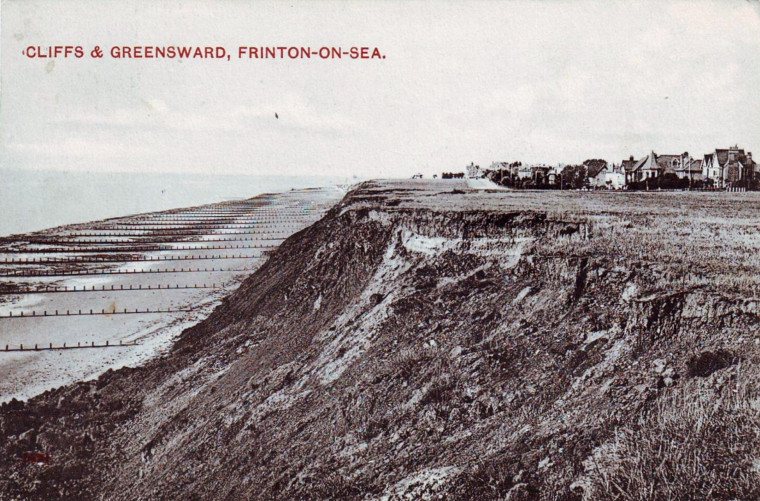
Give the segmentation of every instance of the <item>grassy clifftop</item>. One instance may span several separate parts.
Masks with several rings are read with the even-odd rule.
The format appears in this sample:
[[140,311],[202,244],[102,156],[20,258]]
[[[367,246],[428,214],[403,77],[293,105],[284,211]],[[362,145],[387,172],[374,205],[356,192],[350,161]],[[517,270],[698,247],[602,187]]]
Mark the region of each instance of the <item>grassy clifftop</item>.
[[[109,373],[99,380],[49,392],[27,403],[2,406],[0,420],[6,475],[0,482],[3,497],[145,499],[327,499],[331,498],[572,499],[725,499],[757,497],[760,395],[758,391],[760,239],[757,229],[760,198],[752,194],[702,194],[492,193],[469,191],[462,182],[368,182],[349,194],[325,219],[288,239],[265,265],[203,323],[185,332],[169,355],[140,368]],[[12,461],[26,450],[44,450],[53,460],[40,468]]]

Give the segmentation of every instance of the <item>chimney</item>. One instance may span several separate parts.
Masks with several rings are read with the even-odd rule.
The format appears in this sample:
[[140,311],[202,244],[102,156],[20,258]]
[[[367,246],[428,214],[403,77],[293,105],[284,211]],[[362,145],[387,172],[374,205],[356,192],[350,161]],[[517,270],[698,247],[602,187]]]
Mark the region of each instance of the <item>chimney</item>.
[[731,163],[735,161],[738,153],[738,144],[734,146],[729,148],[729,152],[728,161]]
[[630,155],[629,160],[629,161],[633,161],[634,160],[634,156],[632,155]]
[[752,157],[752,153],[748,151],[746,154],[747,162],[747,163],[751,165],[753,162]]

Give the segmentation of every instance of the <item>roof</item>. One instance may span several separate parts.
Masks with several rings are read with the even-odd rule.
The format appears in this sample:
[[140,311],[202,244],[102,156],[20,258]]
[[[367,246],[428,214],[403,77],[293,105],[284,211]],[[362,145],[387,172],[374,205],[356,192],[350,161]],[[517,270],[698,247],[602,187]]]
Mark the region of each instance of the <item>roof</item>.
[[637,162],[636,160],[623,160],[621,163],[621,167],[625,172],[629,172],[633,171],[633,169]]
[[628,161],[623,160],[623,164],[625,167],[626,172],[631,173],[629,172],[634,172],[642,168],[647,162],[650,156],[648,155],[638,160]]
[[642,168],[647,167],[651,168],[653,162],[650,160],[653,155],[648,155],[639,160],[634,167],[634,170],[638,170]]
[[656,163],[658,168],[663,170],[661,171],[664,173],[674,172],[677,169],[681,162],[681,155],[656,155]]
[[691,159],[687,162],[685,162],[676,170],[680,171],[693,172],[701,172],[702,168],[702,159]]
[[716,152],[718,164],[722,166],[726,164],[728,160],[728,154],[729,150],[727,149],[716,149],[715,152]]
[[739,161],[746,165],[748,161],[747,156],[744,150],[745,149],[734,148],[730,149],[716,149],[715,154],[717,155],[717,159],[720,166],[724,166],[729,163],[729,154],[732,150],[736,153],[735,158]]
[[608,168],[606,167],[608,166],[595,163],[591,163],[587,168],[587,172],[589,177],[595,177],[601,172],[606,169]]

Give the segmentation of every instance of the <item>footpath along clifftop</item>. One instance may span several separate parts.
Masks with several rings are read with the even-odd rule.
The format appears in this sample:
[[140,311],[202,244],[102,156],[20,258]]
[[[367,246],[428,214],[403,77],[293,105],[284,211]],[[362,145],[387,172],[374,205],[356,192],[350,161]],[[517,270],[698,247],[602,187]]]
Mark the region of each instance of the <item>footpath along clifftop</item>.
[[[97,380],[50,391],[25,403],[13,402],[0,407],[1,498],[35,499],[373,499],[401,497],[437,499],[743,499],[759,497],[755,466],[760,437],[758,346],[760,247],[757,230],[760,194],[670,193],[665,194],[506,192],[471,190],[464,181],[377,181],[362,184],[318,222],[286,239],[267,261],[201,323],[183,332],[169,353],[140,367],[110,371]],[[50,462],[36,466],[17,459],[31,451],[50,454]]]

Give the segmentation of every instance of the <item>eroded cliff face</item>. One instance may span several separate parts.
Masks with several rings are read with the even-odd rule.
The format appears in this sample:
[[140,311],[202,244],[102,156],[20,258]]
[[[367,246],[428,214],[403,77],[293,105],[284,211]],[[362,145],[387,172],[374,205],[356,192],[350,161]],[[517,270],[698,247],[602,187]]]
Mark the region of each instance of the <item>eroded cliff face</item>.
[[[452,209],[444,203],[412,208],[398,201],[423,196],[399,189],[367,184],[352,193],[323,220],[292,237],[205,322],[185,332],[170,354],[143,367],[112,372],[95,381],[53,391],[24,404],[13,403],[0,409],[5,477],[0,482],[3,497],[88,499],[299,499],[411,497],[479,499],[591,499],[616,496],[649,499],[625,474],[647,475],[646,462],[662,458],[660,485],[670,485],[696,464],[711,465],[714,495],[757,496],[753,456],[758,449],[756,376],[758,300],[707,285],[699,287],[666,280],[674,270],[666,265],[654,268],[618,249],[596,244],[601,230],[590,218],[554,216],[535,210]],[[39,467],[12,461],[27,450],[43,450],[52,456],[51,464]],[[697,498],[709,488],[696,480],[672,497]],[[697,460],[661,451],[673,442]]]

